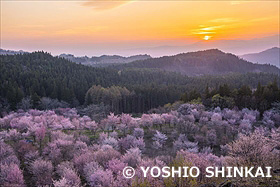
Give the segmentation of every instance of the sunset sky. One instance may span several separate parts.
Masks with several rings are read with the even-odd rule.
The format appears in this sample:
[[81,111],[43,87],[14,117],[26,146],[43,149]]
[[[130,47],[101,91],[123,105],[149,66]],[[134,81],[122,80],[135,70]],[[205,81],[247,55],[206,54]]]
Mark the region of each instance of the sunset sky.
[[[36,50],[45,50],[56,55],[62,53],[71,53],[77,55],[91,55],[113,54],[130,55],[140,52],[149,53],[149,49],[161,46],[184,46],[199,43],[199,46],[207,46],[216,47],[228,45],[229,52],[235,46],[228,40],[234,40],[239,42],[261,40],[262,46],[249,49],[243,53],[275,46],[279,37],[279,1],[260,1],[256,2],[248,1],[156,1],[149,0],[143,1],[110,1],[106,0],[100,1],[23,1],[2,0],[1,3],[1,48],[5,49],[33,51]],[[268,42],[266,44],[266,38],[270,38]],[[276,37],[276,40],[270,37]],[[195,48],[189,48],[190,51]],[[244,51],[235,51],[241,53]]]

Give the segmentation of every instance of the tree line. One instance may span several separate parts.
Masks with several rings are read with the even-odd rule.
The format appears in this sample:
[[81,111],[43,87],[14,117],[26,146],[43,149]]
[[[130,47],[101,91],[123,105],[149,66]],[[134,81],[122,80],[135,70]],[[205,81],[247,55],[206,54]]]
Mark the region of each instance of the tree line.
[[280,102],[280,91],[276,78],[274,81],[266,85],[263,85],[259,82],[256,89],[251,89],[249,85],[244,85],[239,88],[232,89],[227,83],[215,88],[212,88],[207,85],[204,92],[201,93],[194,89],[194,90],[184,93],[181,97],[182,102],[199,102],[203,103],[207,107],[212,107],[229,108],[238,107],[239,109],[246,108],[256,109],[262,113],[266,110],[270,108],[274,102]]
[[[90,91],[92,86],[100,86],[112,92],[110,97],[97,100],[93,102],[98,104],[110,102],[116,112],[140,113],[159,106],[179,100],[182,94],[191,90],[196,89],[198,93],[203,93],[206,86],[213,88],[226,84],[231,88],[239,88],[243,85],[247,85],[252,88],[256,88],[259,82],[263,85],[276,79],[279,80],[279,75],[263,73],[229,74],[221,76],[207,75],[196,77],[191,77],[173,72],[166,72],[161,70],[140,68],[132,68],[118,69],[113,67],[101,68],[90,67],[74,63],[62,58],[54,57],[50,54],[45,52],[36,52],[28,54],[8,55],[0,55],[0,110],[14,110],[19,109],[23,102],[30,101],[31,108],[38,108],[42,107],[42,98],[49,98],[44,100],[44,106],[51,101],[67,103],[67,107],[75,107],[90,104],[86,96]],[[120,93],[114,91],[119,90],[126,89],[127,94],[117,103],[115,96]]]

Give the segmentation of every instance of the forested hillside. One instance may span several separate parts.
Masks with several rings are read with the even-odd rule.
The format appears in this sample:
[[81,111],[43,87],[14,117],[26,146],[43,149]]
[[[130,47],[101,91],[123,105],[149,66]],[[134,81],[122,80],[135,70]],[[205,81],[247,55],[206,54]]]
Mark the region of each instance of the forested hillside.
[[69,60],[72,62],[79,63],[85,65],[96,67],[105,67],[114,64],[122,64],[131,62],[139,60],[143,60],[151,58],[151,56],[147,55],[137,55],[126,57],[121,56],[117,55],[104,55],[97,57],[98,56],[89,57],[85,56],[81,57],[77,57],[73,55],[69,54],[62,54],[58,56]]
[[232,89],[226,84],[221,85],[217,88],[211,89],[207,86],[203,94],[201,94],[195,90],[188,91],[182,95],[181,99],[183,102],[202,103],[208,108],[220,107],[221,108],[232,108],[237,107],[240,109],[244,108],[248,108],[258,110],[262,115],[265,110],[270,109],[275,102],[280,101],[280,90],[277,84],[276,78],[272,83],[264,86],[259,83],[256,89],[251,89],[248,85],[244,85],[237,89]]
[[136,68],[155,68],[164,70],[168,71],[179,72],[186,75],[191,76],[203,75],[207,74],[216,75],[231,73],[237,73],[260,72],[265,72],[279,74],[280,71],[276,66],[255,64],[246,61],[234,55],[229,53],[225,53],[217,49],[212,49],[208,50],[195,52],[184,53],[173,56],[166,56],[158,58],[152,58],[145,60],[134,62],[124,65],[120,65],[119,68],[133,67]]
[[[1,87],[0,91],[1,103],[1,108],[8,108],[13,110],[22,107],[24,101],[30,101],[33,108],[40,108],[42,98],[50,98],[59,101],[67,102],[68,106],[75,107],[85,104],[90,104],[91,101],[85,102],[85,96],[89,89],[94,85],[106,88],[114,86],[118,86],[127,90],[129,94],[125,96],[125,100],[128,101],[127,107],[120,107],[114,111],[121,112],[136,113],[141,112],[179,100],[183,93],[193,90],[203,94],[207,85],[211,91],[220,85],[227,84],[230,89],[239,88],[243,85],[247,85],[251,88],[257,88],[259,81],[263,86],[275,80],[279,80],[279,76],[265,73],[231,74],[220,76],[212,76],[188,77],[177,73],[160,71],[162,70],[148,69],[128,68],[120,70],[112,68],[95,68],[77,64],[62,58],[54,57],[47,53],[41,52],[35,52],[35,53],[15,55],[0,55],[0,73]],[[118,92],[109,93],[115,97],[110,97],[104,100],[100,99],[96,104],[100,104],[100,102],[111,102],[113,98],[119,96]]]
[[240,57],[251,62],[262,64],[269,64],[274,65],[280,68],[280,48],[278,47],[273,47],[275,48],[268,49],[264,51],[257,53],[246,54],[241,56]]

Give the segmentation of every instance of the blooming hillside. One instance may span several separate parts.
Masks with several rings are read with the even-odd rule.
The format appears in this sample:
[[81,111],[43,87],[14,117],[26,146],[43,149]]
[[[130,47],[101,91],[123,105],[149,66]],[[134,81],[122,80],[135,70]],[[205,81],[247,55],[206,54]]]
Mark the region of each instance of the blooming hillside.
[[[121,187],[130,186],[199,186],[205,184],[219,184],[225,181],[223,177],[205,178],[203,171],[197,178],[145,177],[140,173],[140,166],[157,166],[161,168],[165,166],[196,166],[202,171],[209,166],[251,166],[272,167],[273,178],[261,178],[241,179],[237,177],[232,179],[232,184],[253,186],[256,184],[279,185],[279,177],[277,173],[280,167],[280,114],[276,107],[266,112],[261,116],[258,111],[246,109],[234,110],[216,108],[210,111],[206,110],[203,105],[182,104],[177,110],[161,114],[144,114],[139,118],[133,117],[129,114],[116,115],[112,113],[98,123],[86,116],[78,115],[76,109],[69,108],[43,111],[35,110],[13,112],[0,119],[0,144],[1,148],[0,157],[1,162],[0,179],[0,186],[42,186],[46,185],[58,187],[83,186]],[[135,178],[128,179],[124,177],[122,171],[128,165],[135,169]]]

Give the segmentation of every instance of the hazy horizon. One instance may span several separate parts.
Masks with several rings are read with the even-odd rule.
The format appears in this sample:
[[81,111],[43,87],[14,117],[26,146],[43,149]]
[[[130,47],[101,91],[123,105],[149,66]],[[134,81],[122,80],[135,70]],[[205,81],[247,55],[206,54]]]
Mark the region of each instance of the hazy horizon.
[[[21,50],[26,52],[43,51],[51,53],[53,55],[67,54],[71,54],[77,57],[86,56],[91,57],[91,56],[114,55],[118,55],[127,57],[137,55],[144,55],[146,54],[155,57],[174,55],[181,53],[193,52],[198,51],[210,49],[218,49],[222,51],[227,53],[231,53],[237,55],[241,55],[260,52],[276,47],[280,47],[278,42],[280,38],[278,34],[270,37],[265,37],[273,39],[264,44],[256,45],[259,43],[253,40],[249,40],[250,43],[247,43],[247,45],[255,45],[254,49],[248,48],[246,49],[248,50],[240,49],[240,45],[244,45],[244,41],[240,40],[230,40],[226,42],[237,42],[237,46],[231,46],[222,41],[222,42],[218,40],[211,43],[209,41],[209,45],[201,46],[199,42],[194,43],[189,45],[179,46],[167,46],[169,45],[163,46],[147,47],[139,48],[123,49],[123,52],[120,53],[116,51],[116,53],[112,52],[113,53],[106,53],[106,50],[96,53],[89,51],[88,55],[84,51],[81,53],[77,53],[69,51],[59,51],[53,52],[51,49],[50,51],[42,49],[27,50],[20,48],[21,49],[2,48],[0,49],[6,50],[19,51]],[[236,52],[235,48],[238,48],[240,52]],[[258,38],[256,40],[260,40],[263,38]],[[247,46],[243,46],[243,48],[245,47]]]

